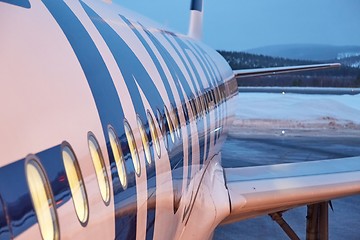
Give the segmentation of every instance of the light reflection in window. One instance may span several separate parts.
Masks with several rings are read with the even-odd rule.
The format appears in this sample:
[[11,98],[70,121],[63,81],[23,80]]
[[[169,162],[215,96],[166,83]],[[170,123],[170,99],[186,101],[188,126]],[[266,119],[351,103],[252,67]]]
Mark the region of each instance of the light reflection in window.
[[152,160],[150,151],[149,142],[146,131],[142,122],[139,116],[137,116],[137,120],[138,128],[139,128],[142,142],[142,144],[144,151],[146,159],[146,160],[150,165],[152,162]]
[[102,153],[99,145],[98,142],[95,137],[92,133],[88,133],[88,144],[90,153],[95,170],[100,191],[101,196],[105,204],[108,205],[110,198],[110,189],[108,177]]
[[59,240],[59,228],[57,215],[54,201],[52,192],[49,183],[48,179],[45,173],[38,160],[35,157],[31,156],[26,160],[26,176],[29,189],[32,201],[40,230],[42,238],[45,240]]
[[168,149],[168,140],[166,132],[165,121],[165,120],[162,115],[159,109],[157,109],[157,115],[158,123],[160,128],[165,146],[166,149]]
[[161,150],[160,146],[157,132],[155,126],[153,118],[149,111],[148,113],[147,111],[147,117],[149,124],[151,136],[153,143],[153,145],[158,156],[160,159],[161,154]]
[[114,127],[110,126],[108,127],[108,131],[110,142],[111,147],[113,155],[115,161],[118,174],[120,182],[124,190],[125,189],[127,188],[127,179],[126,170],[124,162],[123,155],[119,141],[114,129],[112,128]]
[[62,155],[66,173],[69,184],[76,213],[79,220],[82,224],[86,224],[89,215],[88,204],[87,196],[81,172],[77,159],[70,146],[66,142],[62,144],[63,146]]
[[174,143],[175,141],[174,129],[173,125],[172,120],[168,111],[166,107],[164,107],[166,120],[167,120],[169,130],[172,142]]
[[129,124],[126,120],[124,120],[124,124],[125,132],[131,155],[135,171],[136,175],[139,176],[140,176],[141,172],[141,168],[138,154],[134,136],[133,137],[133,133]]

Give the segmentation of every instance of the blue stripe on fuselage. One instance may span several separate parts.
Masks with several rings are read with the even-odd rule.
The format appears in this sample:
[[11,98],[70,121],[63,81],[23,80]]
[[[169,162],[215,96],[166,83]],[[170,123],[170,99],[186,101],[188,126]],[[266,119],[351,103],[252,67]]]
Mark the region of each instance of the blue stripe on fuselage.
[[[119,15],[124,22],[125,22],[138,38],[141,42],[147,51],[154,63],[163,82],[167,93],[171,103],[176,103],[170,87],[168,80],[165,75],[164,71],[161,66],[159,61],[150,47],[147,43],[143,38],[139,32],[127,18],[121,15]],[[155,209],[156,203],[156,199],[154,196],[154,202],[151,204],[154,206],[152,209],[148,209],[147,216],[146,239],[153,239],[154,227],[155,217],[156,207]],[[152,166],[146,165],[148,166],[147,171],[147,176],[148,182],[147,186],[148,190],[148,200],[155,194],[156,182],[155,169],[148,169],[151,167],[155,167],[153,163]],[[147,131],[149,141],[155,141],[151,138],[151,134]],[[152,151],[152,157],[154,160],[154,151]]]
[[[196,53],[196,54],[193,52],[194,55],[197,59],[201,67],[204,71],[206,75],[206,78],[211,82],[212,88],[215,91],[217,91],[218,83],[218,82],[220,82],[215,80],[216,76],[214,72],[214,69],[209,65],[207,60],[206,58],[201,51],[198,51],[191,42],[192,41],[187,41],[188,44],[193,47],[193,48]],[[219,120],[220,118],[219,111],[217,103],[216,103],[214,107],[215,117],[215,128],[216,130],[219,126]],[[214,139],[214,144],[216,144],[217,140],[216,136],[216,133]]]
[[[43,2],[58,23],[68,40],[76,55],[83,70],[94,98],[101,122],[109,156],[110,163],[112,170],[115,212],[117,207],[121,206],[121,202],[132,197],[132,201],[136,204],[136,186],[134,170],[131,163],[131,159],[126,158],[127,170],[132,170],[128,175],[128,188],[124,192],[121,186],[116,170],[116,166],[109,141],[108,130],[108,124],[112,125],[119,137],[121,143],[121,147],[124,151],[124,156],[130,156],[126,140],[124,129],[124,112],[118,95],[112,79],[106,66],[104,61],[89,34],[70,8],[63,2],[63,1],[43,0]],[[116,224],[121,226],[122,233],[116,232],[117,235],[135,238],[136,232],[136,207],[134,211],[124,216],[116,217]]]
[[[219,69],[217,65],[211,57],[197,44],[189,41],[188,43],[194,47],[194,49],[198,49],[199,55],[204,57],[205,62],[207,62],[210,68],[213,72],[215,76],[217,81],[216,81],[218,86],[221,85],[222,85],[226,82],[225,81],[222,77]],[[224,110],[226,104],[220,104],[219,109],[219,111],[223,112],[223,108]],[[218,131],[218,136],[219,138],[223,129],[221,125],[220,124],[221,130],[221,131]],[[219,95],[221,98],[220,90],[219,88],[218,91]],[[220,120],[222,120],[221,118]]]
[[[8,234],[16,237],[27,230],[37,222],[26,178],[25,165],[26,159],[22,159],[0,168],[0,191],[3,202],[1,203],[5,206],[7,217],[9,221]],[[56,146],[38,153],[36,155],[44,169],[48,178],[54,197],[56,208],[58,208],[70,199],[71,195],[63,163],[61,145]],[[3,239],[1,234],[0,239]],[[0,226],[0,232],[2,227]],[[3,218],[1,215],[0,219]]]
[[[202,83],[202,81],[198,72],[189,56],[187,54],[185,50],[186,49],[190,49],[185,46],[181,40],[175,37],[174,38],[181,48],[191,67],[195,75],[194,79],[189,67],[186,63],[184,59],[179,51],[174,44],[170,39],[170,36],[169,36],[164,33],[162,34],[165,38],[173,48],[179,57],[185,67],[188,74],[189,75],[193,85],[197,92],[199,91],[204,92],[204,87]],[[198,125],[199,138],[200,158],[200,165],[202,164],[204,160],[208,157],[210,142],[210,136],[211,135],[207,134],[206,144],[207,142],[207,149],[206,153],[204,153],[205,139],[205,135],[201,135],[206,131],[208,132],[208,129],[210,129],[210,117],[211,116],[207,115],[206,116],[207,121],[205,126],[205,121],[202,119]],[[196,78],[197,82],[198,82],[200,89],[198,89],[195,83]],[[192,139],[190,137],[190,143]],[[208,78],[207,81],[209,81]],[[209,84],[210,86],[210,81]]]
[[[187,99],[189,99],[192,93],[189,84],[186,80],[182,72],[168,51],[151,32],[147,30],[143,26],[143,29],[158,51],[164,60],[175,82],[175,85],[181,99],[182,103],[182,108],[184,115],[186,123],[188,136],[188,141],[191,146],[192,135],[189,123],[190,122],[189,115],[189,110],[186,105],[186,99],[184,95],[181,87],[179,83],[180,82],[187,96]],[[174,191],[182,192],[182,186],[177,185],[175,182],[179,177],[182,177],[183,172],[175,171],[176,169],[184,166],[183,157],[179,157],[179,153],[174,155],[170,151],[169,156],[171,161],[172,175],[173,185]],[[189,150],[188,157],[188,166],[191,166],[192,162],[192,154]],[[174,176],[175,172],[181,176]],[[189,145],[190,151],[191,147]],[[174,209],[175,211],[178,209]]]
[[[165,103],[157,88],[147,72],[141,62],[127,44],[115,31],[107,22],[98,15],[89,7],[81,1],[81,3],[86,12],[89,16],[93,23],[100,33],[111,51],[118,66],[121,71],[132,98],[136,112],[146,121],[146,112],[144,108],[141,96],[139,92],[137,84],[138,84],[147,99],[151,100],[149,103],[152,110],[154,113],[158,109],[164,109]],[[165,85],[168,85],[166,77],[161,72],[162,69],[155,55],[145,41],[141,37],[141,36],[130,23],[126,18],[122,18],[129,27],[135,34],[148,52],[159,72]],[[170,147],[169,156],[171,165],[178,165],[178,163],[182,163],[183,157],[178,154],[173,156]],[[175,105],[175,100],[171,94],[171,90],[169,86],[166,89],[170,95],[170,100]],[[182,144],[175,143],[176,147],[182,148]],[[150,177],[154,173],[148,172]],[[148,168],[147,170],[154,170],[154,168]],[[133,80],[135,79],[139,80],[136,82]],[[148,188],[152,188],[152,186],[148,186]],[[149,193],[148,197],[153,193]],[[118,232],[118,226],[116,230]]]
[[31,5],[29,1],[27,0],[0,0],[0,2],[3,2],[13,5],[20,7],[26,8],[29,9],[31,8]]

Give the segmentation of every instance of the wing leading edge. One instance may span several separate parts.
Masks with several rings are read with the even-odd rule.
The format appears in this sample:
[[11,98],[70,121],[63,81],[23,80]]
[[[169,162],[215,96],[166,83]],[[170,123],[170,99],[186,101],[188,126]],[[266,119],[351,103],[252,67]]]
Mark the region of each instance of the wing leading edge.
[[351,195],[360,194],[360,157],[354,157],[341,159],[285,164],[252,167],[232,168],[224,168],[224,173],[231,206],[230,214],[221,222],[224,224],[284,210],[303,205],[311,204]]
[[337,63],[331,63],[329,64],[325,64],[305,65],[299,66],[279,67],[265,68],[249,69],[235,70],[233,71],[236,78],[252,77],[261,76],[280,74],[282,74],[294,72],[309,71],[316,70],[320,70],[332,68],[336,68],[341,66],[341,64]]

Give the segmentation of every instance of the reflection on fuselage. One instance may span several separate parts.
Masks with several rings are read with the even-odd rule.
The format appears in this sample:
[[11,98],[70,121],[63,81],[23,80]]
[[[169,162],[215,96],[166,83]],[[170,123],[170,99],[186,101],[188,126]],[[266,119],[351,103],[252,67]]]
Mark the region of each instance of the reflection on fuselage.
[[[79,235],[88,228],[103,228],[110,224],[115,228],[115,238],[136,238],[139,225],[143,224],[147,237],[153,238],[156,212],[171,208],[171,216],[182,216],[184,212],[178,211],[182,204],[181,199],[194,177],[219,150],[225,136],[228,114],[226,105],[228,100],[237,93],[236,82],[228,65],[218,54],[192,39],[152,27],[145,22],[134,21],[132,16],[124,16],[103,3],[95,3],[91,1],[69,2],[44,0],[27,9],[31,22],[21,14],[16,15],[21,23],[28,22],[33,35],[41,37],[53,50],[56,58],[70,57],[76,64],[53,65],[50,60],[41,73],[48,76],[41,78],[28,74],[27,79],[33,79],[32,87],[34,96],[43,94],[43,86],[58,105],[53,104],[51,108],[57,110],[48,114],[30,97],[28,105],[13,103],[22,113],[29,108],[32,113],[41,117],[37,125],[22,117],[6,131],[15,132],[17,136],[22,136],[18,131],[28,129],[23,139],[18,137],[19,149],[8,156],[17,156],[17,152],[29,154],[33,153],[48,179],[48,187],[52,192],[52,198],[42,196],[39,201],[48,200],[40,212],[55,208],[59,213],[59,236],[67,236],[64,229],[74,230]],[[37,196],[31,192],[31,180],[27,179],[25,169],[26,155],[14,159],[6,159],[6,164],[0,164],[0,233],[4,236],[17,237],[24,236],[38,225],[37,236],[41,233],[41,213],[37,212],[31,199]],[[35,20],[43,23],[48,22],[50,15],[52,20],[46,27],[55,29],[54,40],[45,27],[34,25]],[[12,79],[11,88],[23,80],[14,71],[7,78]],[[43,64],[41,55],[31,54],[32,64]],[[77,97],[59,91],[59,82],[69,91],[73,89]],[[37,46],[38,42],[29,39],[28,46]],[[38,137],[37,133],[46,131],[47,137]],[[169,207],[165,206],[168,195],[172,199]],[[49,121],[53,127],[40,127]],[[96,221],[101,217],[105,219],[103,225]],[[46,18],[37,13],[45,12]],[[47,185],[36,184],[45,189]],[[1,7],[15,7],[10,4]],[[66,78],[57,72],[65,73]],[[72,103],[66,106],[65,101]],[[2,125],[7,125],[3,119]],[[75,76],[74,72],[81,73]]]

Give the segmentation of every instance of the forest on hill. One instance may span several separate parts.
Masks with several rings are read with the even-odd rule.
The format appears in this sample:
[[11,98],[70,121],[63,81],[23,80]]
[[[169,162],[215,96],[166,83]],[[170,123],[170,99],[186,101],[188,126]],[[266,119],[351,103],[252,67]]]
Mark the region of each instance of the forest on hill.
[[[311,87],[360,87],[360,68],[350,67],[343,64],[340,68],[328,70],[300,72],[289,74],[270,76],[246,78],[238,79],[238,86],[288,86]],[[234,70],[241,69],[246,69],[289,66],[300,65],[317,64],[321,62],[301,60],[297,60],[253,54],[243,52],[225,51],[218,51],[226,60]],[[320,63],[333,62],[339,62],[338,58]]]

